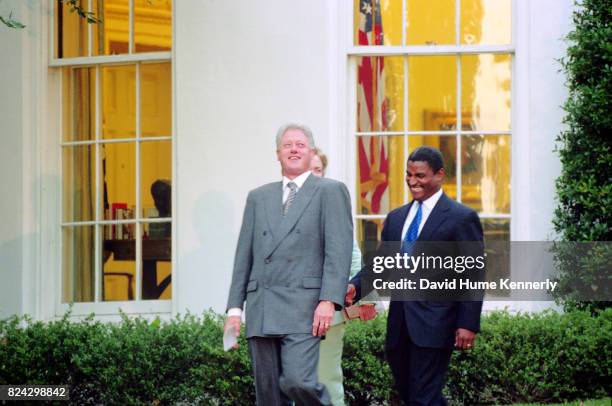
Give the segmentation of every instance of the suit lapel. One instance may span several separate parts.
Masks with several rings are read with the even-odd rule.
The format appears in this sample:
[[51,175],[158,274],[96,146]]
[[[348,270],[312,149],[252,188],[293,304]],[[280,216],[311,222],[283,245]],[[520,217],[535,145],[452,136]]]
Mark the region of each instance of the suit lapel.
[[273,236],[276,237],[282,218],[282,181],[274,185],[274,188],[272,192],[268,194],[265,202],[266,212],[268,222],[270,230]]
[[411,207],[413,203],[409,203],[402,207],[399,212],[397,221],[394,221],[388,225],[392,227],[389,232],[389,236],[391,237],[390,241],[402,241],[402,231],[407,217]]
[[318,184],[319,178],[313,175],[310,175],[299,190],[286,216],[282,216],[282,181],[280,186],[281,193],[276,200],[278,207],[270,200],[268,216],[271,220],[269,225],[274,226],[273,231],[274,240],[269,254],[272,253],[291,230],[297,222],[310,202],[318,188]]
[[438,201],[434,207],[422,229],[417,240],[420,241],[432,241],[432,236],[433,238],[435,232],[442,223],[448,218],[450,206],[449,203],[449,198],[443,193]]

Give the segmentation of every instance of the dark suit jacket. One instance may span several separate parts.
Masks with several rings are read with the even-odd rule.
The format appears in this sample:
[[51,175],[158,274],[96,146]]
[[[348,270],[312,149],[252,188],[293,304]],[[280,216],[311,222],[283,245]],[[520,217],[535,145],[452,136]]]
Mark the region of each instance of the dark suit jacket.
[[[404,301],[396,301],[392,300],[388,314],[386,348],[391,349],[398,345],[402,322],[406,327],[411,339],[418,346],[432,348],[452,348],[455,340],[454,335],[457,328],[463,328],[476,332],[480,329],[481,300],[471,301],[428,301],[424,300]],[[423,227],[417,241],[460,241],[483,242],[483,231],[478,215],[474,210],[455,201],[442,194]],[[401,233],[412,202],[390,212],[385,221],[381,237],[382,241],[402,241]],[[357,288],[358,296],[360,296],[362,271],[350,281]],[[483,244],[475,244],[481,248]],[[475,255],[472,251],[468,255]]]

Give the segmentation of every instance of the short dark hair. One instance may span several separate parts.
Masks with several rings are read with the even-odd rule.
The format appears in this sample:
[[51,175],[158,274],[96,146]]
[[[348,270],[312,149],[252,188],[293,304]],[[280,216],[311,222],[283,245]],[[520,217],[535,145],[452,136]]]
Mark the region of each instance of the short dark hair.
[[421,146],[414,150],[408,157],[408,161],[423,161],[428,163],[434,173],[437,173],[440,169],[444,168],[444,164],[443,157],[441,153],[438,149],[428,146]]

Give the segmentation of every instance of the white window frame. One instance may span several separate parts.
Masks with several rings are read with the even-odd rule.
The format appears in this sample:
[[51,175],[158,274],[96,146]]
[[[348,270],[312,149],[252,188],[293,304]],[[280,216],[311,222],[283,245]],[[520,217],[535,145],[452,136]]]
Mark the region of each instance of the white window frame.
[[[49,28],[49,68],[56,71],[57,85],[55,89],[59,108],[49,113],[58,115],[51,120],[59,123],[55,136],[57,148],[55,160],[60,179],[56,234],[57,238],[57,257],[54,287],[55,303],[55,317],[59,317],[70,311],[73,316],[85,316],[93,313],[97,316],[117,316],[120,311],[127,314],[154,315],[168,315],[176,313],[178,277],[177,262],[177,184],[176,103],[175,37],[176,33],[175,14],[176,0],[172,1],[172,50],[163,52],[133,53],[134,1],[129,0],[129,54],[60,58],[55,58],[55,0],[49,0],[49,8],[51,12]],[[172,214],[170,218],[156,219],[142,218],[138,212],[136,218],[118,223],[136,223],[136,248],[135,299],[130,301],[101,301],[102,268],[101,259],[102,229],[105,224],[118,224],[114,220],[79,221],[63,222],[62,157],[64,148],[81,145],[90,145],[96,148],[95,160],[96,184],[96,218],[101,219],[99,171],[99,145],[121,142],[135,142],[136,156],[135,169],[136,177],[136,190],[140,192],[140,144],[148,141],[171,141],[172,155]],[[100,67],[135,64],[136,74],[135,98],[136,126],[136,137],[116,139],[101,139],[100,92]],[[91,225],[95,227],[95,289],[94,302],[70,303],[62,303],[63,285],[63,229],[67,226],[82,226]],[[96,111],[95,138],[91,141],[63,141],[62,107],[63,76],[60,69],[67,67],[74,68],[94,67],[96,71],[96,92],[95,107]],[[167,136],[141,137],[140,118],[140,64],[168,61],[171,65],[172,122],[171,134]],[[172,292],[170,300],[141,300],[142,242],[141,229],[143,223],[167,222],[171,222],[171,252]],[[88,23],[88,54],[92,55],[92,25]],[[140,193],[136,192],[136,206],[140,208]],[[88,0],[88,10],[92,10],[92,0]]]
[[[390,46],[361,46],[353,44],[354,17],[353,10],[353,0],[345,3],[345,14],[352,16],[348,20],[348,29],[344,29],[346,49],[345,54],[348,78],[346,91],[348,106],[346,130],[348,150],[356,151],[357,136],[372,135],[391,135],[402,136],[407,141],[410,135],[454,135],[457,140],[457,166],[461,165],[461,145],[462,135],[476,134],[481,135],[509,135],[511,140],[510,175],[511,198],[510,213],[479,213],[480,219],[510,219],[510,240],[525,239],[524,221],[517,222],[517,214],[525,209],[524,202],[528,195],[516,192],[529,184],[524,178],[525,172],[530,168],[520,168],[515,157],[519,156],[517,151],[528,151],[528,141],[525,143],[525,120],[518,120],[525,112],[524,106],[516,106],[517,94],[524,94],[526,89],[518,87],[517,82],[523,82],[524,69],[519,72],[516,67],[519,62],[524,66],[526,61],[521,53],[517,52],[517,38],[522,44],[529,39],[524,33],[526,22],[522,20],[522,26],[517,25],[521,20],[518,15],[525,16],[527,12],[525,1],[512,0],[511,43],[502,45],[412,45]],[[456,109],[457,123],[461,123],[461,55],[488,54],[505,54],[511,56],[511,108],[510,131],[462,131],[460,124],[455,131],[408,131],[408,56],[455,56],[457,65],[457,82]],[[404,58],[404,120],[403,127],[406,131],[386,132],[358,132],[356,123],[357,87],[357,69],[358,57],[372,57],[375,56],[391,56]],[[354,152],[345,160],[346,178],[353,197],[353,202],[357,201],[356,175],[357,167]],[[388,214],[378,214],[366,215],[357,213],[357,204],[353,204],[353,212],[355,224],[364,219],[385,219]],[[459,44],[460,34],[460,0],[455,2],[455,42]],[[405,43],[406,27],[406,0],[403,0],[402,15],[402,43]],[[461,202],[461,171],[457,172],[457,198]],[[404,186],[404,200],[409,202],[408,189]],[[408,150],[408,142],[404,145],[406,157]],[[520,185],[518,179],[523,179]],[[357,236],[357,226],[354,235]],[[517,36],[522,32],[522,37]],[[515,173],[520,170],[520,175]]]

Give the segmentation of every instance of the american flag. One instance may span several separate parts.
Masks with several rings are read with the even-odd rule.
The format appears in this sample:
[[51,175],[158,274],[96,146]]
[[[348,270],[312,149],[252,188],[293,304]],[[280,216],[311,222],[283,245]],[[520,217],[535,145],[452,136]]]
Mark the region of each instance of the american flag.
[[[384,137],[368,136],[358,137],[360,197],[363,214],[374,214],[388,212],[388,179],[389,167],[387,154],[388,148],[388,142]],[[388,118],[388,99],[385,94],[384,57],[363,57],[358,68],[357,111],[357,131],[362,132],[385,131],[389,128]],[[382,23],[380,9],[380,0],[360,0],[358,45],[383,45]]]

